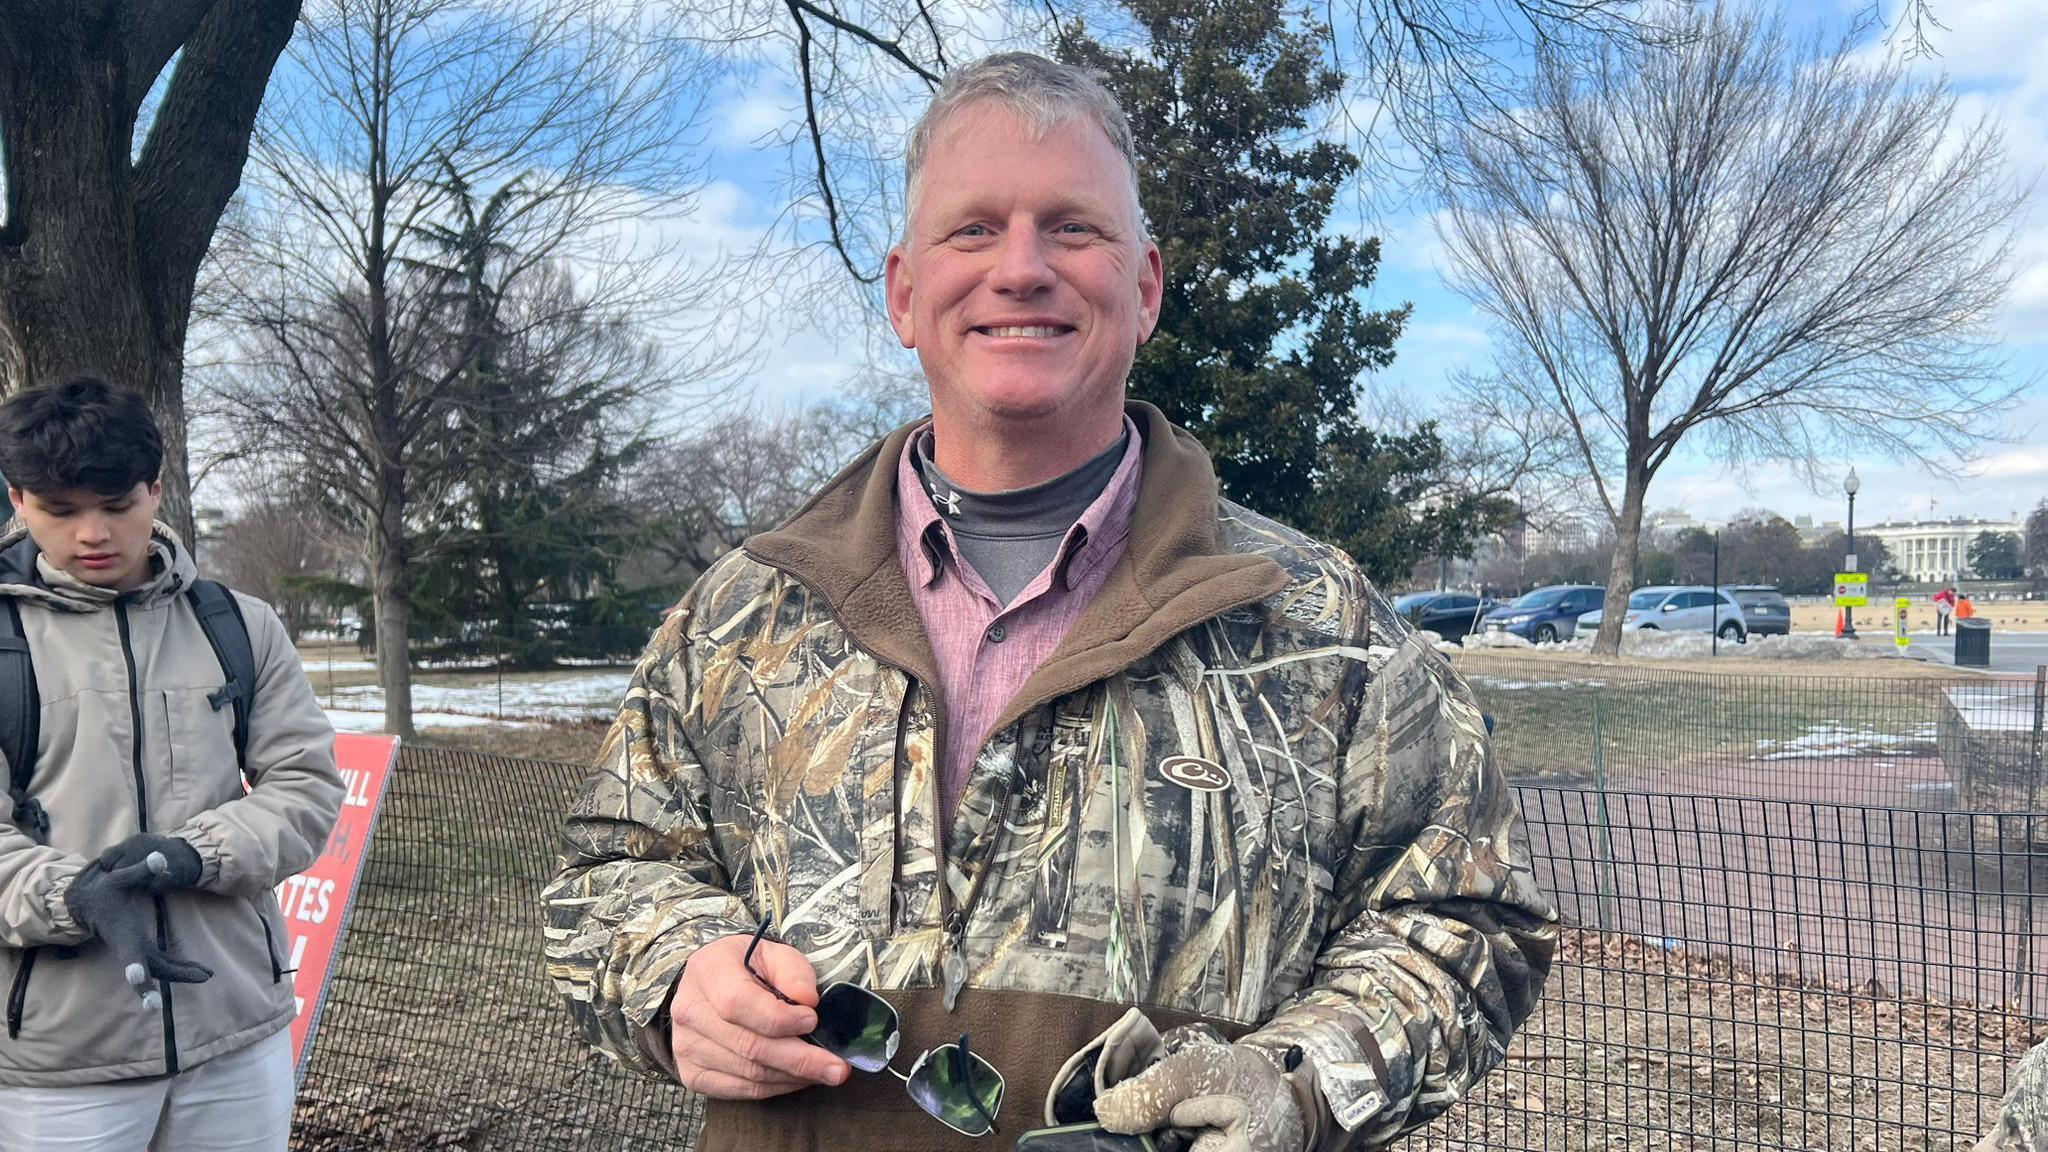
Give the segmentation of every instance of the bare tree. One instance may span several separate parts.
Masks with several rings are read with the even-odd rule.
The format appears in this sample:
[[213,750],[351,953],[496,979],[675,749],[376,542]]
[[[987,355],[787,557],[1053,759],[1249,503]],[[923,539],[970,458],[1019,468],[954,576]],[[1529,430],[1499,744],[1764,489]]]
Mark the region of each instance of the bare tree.
[[[9,0],[0,22],[0,180],[6,194],[0,222],[0,393],[89,371],[142,394],[159,416],[166,438],[166,516],[188,540],[193,539],[183,403],[184,348],[194,283],[219,218],[239,184],[252,129],[268,78],[292,31],[301,0]],[[151,97],[167,67],[171,70],[152,109]]]
[[210,566],[218,577],[238,589],[262,599],[276,609],[294,643],[313,621],[318,605],[306,585],[308,578],[333,577],[343,557],[319,510],[288,492],[264,495],[250,503],[217,530],[211,541]]
[[900,375],[872,374],[859,378],[843,396],[786,415],[770,416],[753,403],[729,412],[680,441],[669,451],[653,454],[639,476],[636,490],[669,524],[654,544],[670,566],[695,574],[753,534],[778,526],[868,445],[924,410],[926,395],[918,382]]
[[1731,463],[1785,459],[1815,472],[1831,450],[1925,460],[1967,455],[2019,389],[2002,381],[1990,327],[2008,286],[2011,227],[2024,193],[2005,181],[2001,135],[1991,123],[1960,124],[1946,84],[1914,79],[1897,57],[1863,64],[1847,42],[1796,52],[1778,23],[1718,10],[1688,14],[1669,48],[1569,60],[1544,52],[1522,108],[1460,130],[1441,232],[1450,252],[1453,286],[1491,318],[1506,355],[1531,368],[1501,377],[1513,404],[1560,412],[1616,536],[1598,651],[1616,652],[1650,482],[1683,442]]
[[[410,733],[408,530],[461,475],[453,410],[501,302],[546,268],[566,264],[576,269],[577,292],[535,295],[576,311],[652,321],[706,304],[712,283],[706,273],[638,240],[688,208],[698,180],[692,139],[699,61],[662,6],[619,0],[311,0],[292,54],[291,80],[275,93],[256,141],[250,230],[233,237],[224,318],[245,335],[228,395],[247,435],[287,449],[326,478],[361,537],[373,593],[379,672],[389,732]],[[671,341],[663,372],[648,370],[642,384],[658,388],[721,337],[717,325]],[[539,326],[559,318],[539,304],[523,311],[522,323]]]

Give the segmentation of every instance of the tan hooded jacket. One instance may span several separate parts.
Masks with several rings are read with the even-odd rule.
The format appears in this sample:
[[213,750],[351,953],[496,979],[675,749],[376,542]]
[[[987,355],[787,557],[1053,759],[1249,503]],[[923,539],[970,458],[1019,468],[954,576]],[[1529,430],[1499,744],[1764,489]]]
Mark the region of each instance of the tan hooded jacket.
[[[14,802],[0,791],[0,995],[6,995],[7,1028],[0,1046],[0,1085],[54,1086],[95,1083],[178,1072],[268,1036],[289,1024],[295,1009],[275,885],[313,862],[338,813],[344,790],[334,761],[332,728],[319,707],[283,626],[269,606],[237,593],[259,669],[246,749],[252,788],[245,793],[232,738],[232,710],[209,702],[226,677],[184,592],[198,576],[194,562],[161,525],[152,544],[153,578],[126,595],[84,584],[36,558],[0,583],[0,595],[17,601],[41,699],[39,752],[28,792],[49,814],[49,844],[38,844],[14,825]],[[198,889],[170,894],[159,903],[160,924],[178,953],[215,971],[205,984],[166,986],[161,1011],[150,1011],[125,981],[120,961],[70,919],[64,897],[71,880],[102,851],[140,831],[177,834],[194,844],[204,867]],[[19,529],[0,541],[0,552],[25,541]]]

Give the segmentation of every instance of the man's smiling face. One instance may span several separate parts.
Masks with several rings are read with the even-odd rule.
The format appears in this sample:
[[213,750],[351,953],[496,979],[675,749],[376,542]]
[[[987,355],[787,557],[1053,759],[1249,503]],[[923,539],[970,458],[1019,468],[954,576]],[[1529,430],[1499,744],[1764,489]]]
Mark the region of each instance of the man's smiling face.
[[891,251],[886,269],[890,318],[904,346],[915,348],[932,389],[934,412],[981,428],[1059,416],[1098,417],[1102,408],[1120,412],[1123,388],[1138,346],[1150,336],[1158,316],[1162,279],[1158,248],[1142,238],[1125,161],[1093,118],[1074,116],[1036,137],[1030,124],[999,104],[984,102],[956,112],[935,134],[921,171],[919,199],[904,242]]

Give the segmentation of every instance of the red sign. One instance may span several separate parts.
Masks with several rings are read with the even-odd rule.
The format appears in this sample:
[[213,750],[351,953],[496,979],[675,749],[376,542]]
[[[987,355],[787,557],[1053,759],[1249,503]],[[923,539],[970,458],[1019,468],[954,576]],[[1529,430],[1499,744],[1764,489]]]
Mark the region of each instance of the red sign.
[[286,948],[298,1007],[291,1032],[297,1075],[303,1080],[326,991],[387,782],[396,760],[398,741],[396,736],[345,733],[336,735],[336,760],[346,788],[342,809],[322,853],[309,868],[279,885],[276,892],[286,922]]

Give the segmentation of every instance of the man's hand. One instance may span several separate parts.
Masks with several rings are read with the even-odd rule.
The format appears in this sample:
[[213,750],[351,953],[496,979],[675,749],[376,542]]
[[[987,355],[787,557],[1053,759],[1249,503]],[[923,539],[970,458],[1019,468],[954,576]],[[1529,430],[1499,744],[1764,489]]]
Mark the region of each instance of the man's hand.
[[851,1068],[838,1057],[800,1038],[816,1029],[816,972],[801,951],[764,939],[754,952],[753,966],[796,1004],[785,1004],[753,978],[742,962],[750,938],[735,934],[702,947],[689,959],[670,1003],[670,1040],[679,1081],[687,1088],[720,1099],[754,1100],[784,1094],[817,1084],[836,1085],[845,1082]]
[[[76,876],[64,893],[66,908],[74,921],[102,940],[124,965],[162,981],[194,984],[206,982],[213,974],[211,968],[180,958],[159,946],[149,913],[136,893],[117,884],[99,864],[91,865]],[[130,981],[140,985],[131,972]]]
[[99,858],[99,865],[117,887],[128,889],[141,888],[153,893],[163,893],[192,888],[198,884],[203,870],[199,855],[189,842],[177,836],[141,833],[105,850]]
[[1138,1075],[1122,1081],[1095,1100],[1096,1117],[1110,1131],[1135,1135],[1163,1128],[1199,1130],[1189,1152],[1301,1152],[1307,1140],[1306,1123],[1293,1093],[1279,1068],[1266,1056],[1251,1047],[1223,1043],[1194,1043],[1176,1050]]

